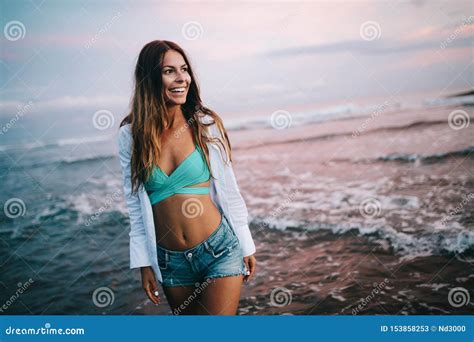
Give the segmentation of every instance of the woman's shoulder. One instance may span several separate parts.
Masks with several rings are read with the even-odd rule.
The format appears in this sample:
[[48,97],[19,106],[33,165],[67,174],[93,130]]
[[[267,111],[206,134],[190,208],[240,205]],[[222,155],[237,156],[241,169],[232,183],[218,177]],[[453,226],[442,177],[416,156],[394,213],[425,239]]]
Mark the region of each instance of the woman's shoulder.
[[119,127],[119,131],[121,132],[128,133],[130,132],[131,125],[130,123],[127,123],[123,124],[123,125]]
[[215,137],[218,136],[218,130],[215,121],[211,115],[207,114],[202,114],[198,115],[198,119],[199,119],[201,123],[205,124],[209,133],[213,136]]
[[119,138],[120,136],[124,137],[128,137],[131,136],[132,132],[131,128],[131,124],[129,123],[125,123],[127,124],[123,124],[120,128],[119,126]]
[[129,124],[125,124],[119,127],[118,140],[119,147],[121,147],[124,145],[122,144],[129,143],[131,140],[131,125]]
[[203,113],[201,113],[197,115],[197,116],[200,122],[207,125],[211,124],[211,126],[215,126],[215,121],[211,115]]

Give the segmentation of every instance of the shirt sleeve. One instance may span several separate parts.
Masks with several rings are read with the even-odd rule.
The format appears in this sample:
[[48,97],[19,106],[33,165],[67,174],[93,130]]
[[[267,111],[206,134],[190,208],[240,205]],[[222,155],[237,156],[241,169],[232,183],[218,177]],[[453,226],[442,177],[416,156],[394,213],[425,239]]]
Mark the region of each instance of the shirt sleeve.
[[141,267],[150,266],[152,264],[147,251],[147,238],[143,219],[142,215],[140,199],[138,194],[132,196],[131,189],[131,152],[132,142],[131,135],[126,130],[129,128],[122,126],[119,131],[118,141],[119,151],[119,158],[122,171],[124,194],[129,215],[131,228],[129,233],[130,241],[130,269]]
[[[243,256],[248,256],[255,253],[256,249],[248,223],[248,209],[241,193],[236,179],[231,161],[223,162],[225,181],[225,195],[227,199],[229,214],[231,216],[231,220],[234,224],[234,230],[240,242]],[[222,135],[219,135],[218,129],[213,124],[215,133],[222,138]]]

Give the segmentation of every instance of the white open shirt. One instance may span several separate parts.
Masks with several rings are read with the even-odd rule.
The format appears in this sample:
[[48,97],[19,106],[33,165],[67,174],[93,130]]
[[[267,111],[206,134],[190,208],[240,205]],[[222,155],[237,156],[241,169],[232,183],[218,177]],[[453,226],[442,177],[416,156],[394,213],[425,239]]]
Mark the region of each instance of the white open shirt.
[[[130,239],[130,269],[141,267],[151,266],[155,273],[157,280],[162,283],[162,276],[158,264],[155,230],[152,206],[143,184],[139,188],[138,195],[131,195],[131,161],[132,137],[129,123],[120,127],[118,136],[119,158],[122,170],[124,193],[129,214],[131,227],[129,235]],[[248,224],[248,210],[241,194],[230,162],[226,164],[223,159],[219,148],[215,143],[207,142],[212,173],[218,179],[210,178],[210,195],[213,202],[224,214],[238,238],[244,256],[254,255],[256,248]],[[208,127],[210,134],[214,137],[221,137],[220,133],[215,124]],[[208,123],[213,120],[209,115],[199,116],[201,122]]]

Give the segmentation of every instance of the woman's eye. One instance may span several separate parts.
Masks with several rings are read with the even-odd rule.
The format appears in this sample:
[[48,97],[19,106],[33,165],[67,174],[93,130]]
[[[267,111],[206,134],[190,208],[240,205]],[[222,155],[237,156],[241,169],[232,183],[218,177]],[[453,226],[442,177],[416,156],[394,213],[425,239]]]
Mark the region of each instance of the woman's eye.
[[[172,69],[168,69],[163,72],[166,74],[167,74],[171,72],[173,72],[173,71]],[[188,72],[188,69],[187,68],[183,68],[182,71],[184,72]]]

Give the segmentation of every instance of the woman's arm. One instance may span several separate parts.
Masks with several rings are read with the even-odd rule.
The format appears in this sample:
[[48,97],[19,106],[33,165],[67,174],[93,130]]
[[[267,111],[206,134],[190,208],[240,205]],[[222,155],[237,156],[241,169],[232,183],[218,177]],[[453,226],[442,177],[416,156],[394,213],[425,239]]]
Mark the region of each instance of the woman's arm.
[[244,258],[244,262],[248,271],[247,275],[244,277],[244,281],[248,283],[253,278],[256,271],[256,259],[254,255],[256,251],[256,248],[248,224],[248,212],[247,207],[241,193],[233,170],[232,163],[228,160],[228,164],[224,163],[224,168],[226,192],[225,195],[227,198],[229,214],[234,225],[234,230],[239,240]]
[[[230,160],[222,161],[224,165],[225,187],[225,196],[226,196],[229,208],[229,214],[234,225],[235,232],[240,242],[244,258],[245,257],[252,255],[257,251],[248,225],[248,210],[239,188],[233,169],[232,163]],[[218,129],[216,124],[211,126],[214,137],[218,137],[224,142],[222,135]]]
[[129,233],[130,241],[130,267],[131,269],[139,267],[151,266],[151,262],[148,251],[145,228],[142,215],[140,200],[139,195],[131,195],[131,170],[130,166],[131,162],[131,158],[132,138],[128,126],[124,125],[119,130],[118,140],[119,152],[119,158],[122,170],[124,193],[129,214],[131,228]]
[[229,214],[234,225],[236,234],[240,241],[243,254],[244,257],[254,254],[256,251],[255,245],[248,224],[248,209],[242,196],[233,170],[232,164],[229,160],[229,164],[224,163],[226,191],[225,196],[226,194],[229,210]]

